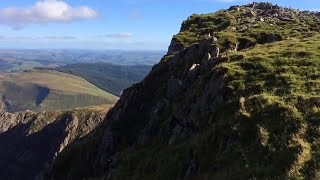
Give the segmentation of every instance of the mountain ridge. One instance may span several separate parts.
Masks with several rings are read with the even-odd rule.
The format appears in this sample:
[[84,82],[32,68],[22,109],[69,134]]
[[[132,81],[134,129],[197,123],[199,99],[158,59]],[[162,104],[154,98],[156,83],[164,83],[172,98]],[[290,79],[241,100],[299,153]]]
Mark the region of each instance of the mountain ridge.
[[[167,53],[143,81],[125,90],[119,101],[107,115],[108,123],[94,131],[91,138],[85,139],[79,144],[68,147],[58,157],[46,175],[47,179],[81,179],[85,178],[118,179],[318,179],[317,167],[319,163],[317,149],[320,135],[317,130],[320,100],[319,94],[320,90],[319,34],[317,30],[320,26],[319,13],[299,11],[267,3],[254,3],[248,5],[232,7],[228,10],[221,10],[216,13],[190,16],[182,25],[181,31],[173,39]],[[73,161],[81,154],[86,154],[85,158],[77,160],[77,167]],[[93,148],[83,148],[91,145]]]
[[90,136],[68,147],[58,156],[53,164],[44,175],[44,179],[83,179],[87,178],[108,179],[268,179],[319,179],[318,171],[320,166],[318,151],[320,135],[319,131],[320,83],[320,57],[319,50],[320,46],[318,29],[320,26],[319,13],[298,11],[267,3],[254,3],[248,5],[236,6],[210,14],[190,16],[182,25],[181,31],[173,39],[167,53],[143,81],[125,90],[117,104],[107,114],[104,124],[92,132]]

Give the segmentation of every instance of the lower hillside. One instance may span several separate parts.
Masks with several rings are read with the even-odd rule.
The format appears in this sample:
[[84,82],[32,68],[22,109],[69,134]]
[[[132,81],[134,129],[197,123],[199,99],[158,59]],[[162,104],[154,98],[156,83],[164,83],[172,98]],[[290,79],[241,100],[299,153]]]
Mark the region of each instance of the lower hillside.
[[66,110],[78,107],[81,107],[104,104],[114,104],[118,98],[110,93],[106,92],[85,80],[77,76],[59,72],[47,70],[31,70],[27,71],[8,74],[0,77],[0,95],[5,106],[4,109],[9,112],[14,112],[26,110],[40,111],[57,110]]
[[16,113],[0,113],[0,178],[6,180],[12,180],[19,179],[32,180],[46,168],[51,164],[52,160],[68,145],[73,143],[85,136],[100,124],[104,118],[107,110],[111,108],[111,105],[103,105],[94,107],[80,108],[70,111],[60,112],[42,112],[38,113],[27,111]]
[[141,81],[148,73],[151,69],[151,66],[145,65],[118,65],[107,63],[79,63],[77,64],[71,64],[55,68],[53,69],[55,70],[76,75],[81,77],[85,79],[99,87],[118,96],[122,93],[123,90],[129,87],[133,84]]

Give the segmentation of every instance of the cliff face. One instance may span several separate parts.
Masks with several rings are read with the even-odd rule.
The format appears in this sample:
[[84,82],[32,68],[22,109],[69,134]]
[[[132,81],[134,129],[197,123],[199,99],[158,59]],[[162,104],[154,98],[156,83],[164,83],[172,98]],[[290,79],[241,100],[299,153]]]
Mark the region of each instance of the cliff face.
[[143,81],[126,90],[114,108],[107,114],[105,123],[79,142],[67,147],[57,158],[45,177],[49,179],[78,179],[87,178],[110,179],[288,179],[319,179],[318,168],[320,164],[318,155],[320,102],[320,55],[319,51],[320,43],[318,30],[320,26],[319,13],[305,12],[284,8],[267,3],[255,3],[244,6],[237,6],[211,14],[190,16],[182,25],[180,33],[174,36],[167,55],[157,64]]
[[17,113],[8,113],[4,112],[0,113],[0,167],[0,173],[1,179],[33,179],[42,171],[49,166],[56,156],[68,145],[87,135],[92,130],[104,119],[106,110],[111,107],[104,106],[102,107],[97,107],[78,109],[67,112],[47,112],[35,113],[30,111],[26,111]]

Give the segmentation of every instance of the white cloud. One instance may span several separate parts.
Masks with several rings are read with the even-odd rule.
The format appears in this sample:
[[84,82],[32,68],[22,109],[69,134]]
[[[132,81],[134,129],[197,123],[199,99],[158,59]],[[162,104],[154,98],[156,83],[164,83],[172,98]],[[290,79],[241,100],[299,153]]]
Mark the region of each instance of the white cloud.
[[131,33],[115,33],[111,34],[106,34],[101,36],[107,38],[122,39],[129,38],[133,37],[133,34]]
[[0,23],[9,25],[15,29],[20,29],[31,23],[38,24],[66,22],[69,22],[77,20],[97,18],[98,14],[96,11],[87,6],[83,6],[73,7],[61,0],[42,0],[35,3],[34,5],[26,7],[8,7],[0,10]]

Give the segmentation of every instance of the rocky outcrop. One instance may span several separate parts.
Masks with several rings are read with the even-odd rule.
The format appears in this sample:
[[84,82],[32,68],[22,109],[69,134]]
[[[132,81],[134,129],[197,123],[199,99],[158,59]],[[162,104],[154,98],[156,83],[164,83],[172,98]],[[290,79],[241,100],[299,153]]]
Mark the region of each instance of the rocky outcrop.
[[68,145],[74,143],[79,139],[83,138],[101,123],[105,116],[106,109],[111,108],[106,106],[99,107],[95,107],[78,109],[68,112],[44,112],[36,113],[31,111],[27,111],[16,113],[8,113],[6,112],[0,113],[0,167],[0,175],[2,180],[21,179],[32,180],[42,171],[50,165],[50,164],[61,151]]
[[184,45],[177,40],[178,39],[173,38],[168,49],[168,53],[166,54],[172,54],[176,52],[180,51],[184,49]]

